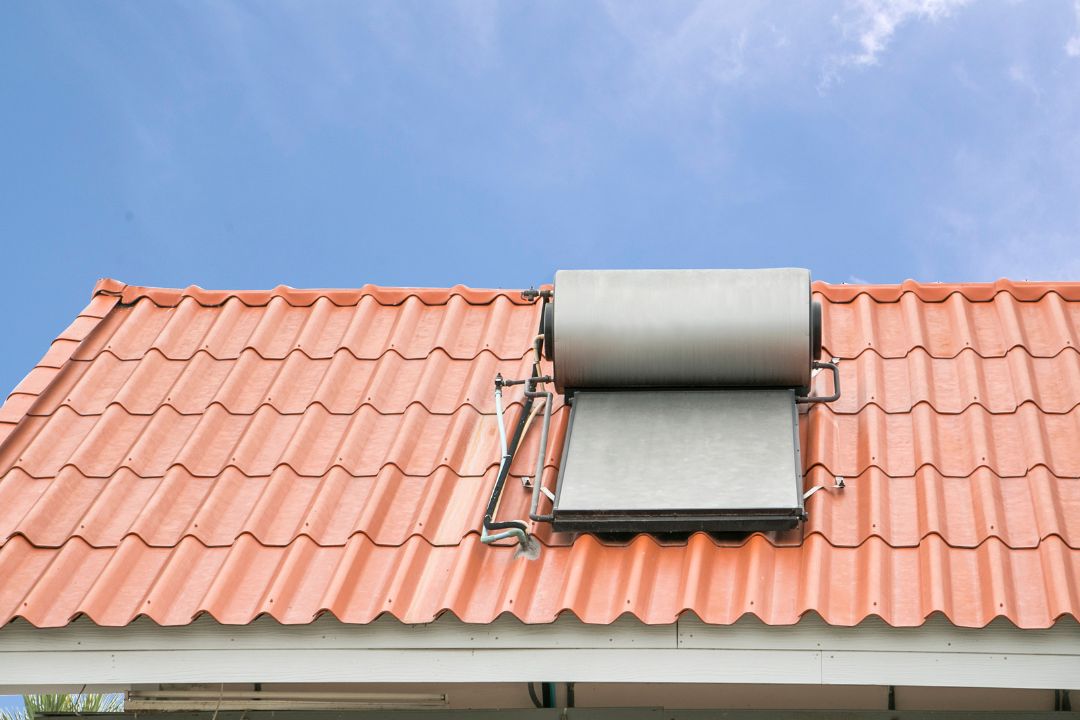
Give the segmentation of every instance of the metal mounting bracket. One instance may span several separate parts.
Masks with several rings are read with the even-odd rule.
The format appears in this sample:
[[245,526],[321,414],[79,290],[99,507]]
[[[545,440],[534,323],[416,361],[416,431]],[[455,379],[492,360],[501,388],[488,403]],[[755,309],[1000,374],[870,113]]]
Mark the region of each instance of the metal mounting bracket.
[[834,362],[814,361],[811,366],[815,369],[827,369],[831,370],[833,376],[834,390],[833,394],[826,396],[795,396],[796,403],[813,403],[832,402],[839,399],[841,394],[840,379],[838,364]]

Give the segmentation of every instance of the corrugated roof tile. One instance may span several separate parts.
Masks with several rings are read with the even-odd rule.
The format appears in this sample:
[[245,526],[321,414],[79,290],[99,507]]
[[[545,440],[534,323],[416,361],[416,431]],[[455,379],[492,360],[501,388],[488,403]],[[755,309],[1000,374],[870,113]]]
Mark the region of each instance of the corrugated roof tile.
[[862,352],[856,358],[840,361],[841,384],[845,394],[829,407],[836,413],[853,414],[873,404],[888,413],[908,413],[918,404],[927,404],[938,414],[959,414],[976,405],[996,414],[1014,413],[1022,404],[1033,403],[1042,413],[1059,414],[1072,412],[1080,401],[1073,388],[1080,387],[1080,351],[1067,349],[1050,358],[1033,357],[1021,348],[1012,349],[1002,357],[983,358],[972,350],[964,350],[952,358],[935,358],[919,347],[901,358],[884,358],[874,352]]
[[1080,555],[1054,537],[1028,549],[1010,549],[993,538],[974,548],[952,548],[935,535],[910,548],[894,548],[875,538],[855,548],[837,548],[815,533],[798,546],[778,547],[757,535],[740,547],[718,546],[701,534],[682,545],[662,545],[643,535],[624,545],[606,545],[587,535],[570,545],[546,548],[535,562],[520,562],[511,551],[491,550],[472,534],[454,546],[434,546],[415,536],[396,546],[378,546],[360,534],[343,546],[322,547],[303,537],[285,547],[266,547],[246,534],[228,547],[207,548],[190,537],[171,548],[153,548],[130,536],[114,548],[98,549],[72,538],[60,551],[36,548],[20,537],[4,545],[0,568],[23,581],[0,588],[0,614],[21,617],[38,626],[57,626],[83,614],[101,625],[125,625],[144,615],[163,625],[186,624],[205,612],[225,624],[245,624],[264,614],[286,623],[307,623],[326,611],[347,623],[368,623],[385,613],[408,623],[426,623],[449,611],[467,622],[485,623],[506,612],[528,623],[547,623],[568,612],[589,623],[610,623],[626,613],[653,624],[670,623],[690,611],[709,623],[728,624],[749,613],[770,624],[793,624],[810,611],[837,625],[853,625],[873,615],[895,626],[915,626],[939,612],[959,626],[981,627],[1002,616],[1025,628],[1047,627],[1063,616],[1075,616],[1076,583],[1080,578]]
[[144,299],[121,307],[103,319],[93,338],[82,344],[73,358],[88,361],[105,351],[122,360],[139,360],[152,350],[174,360],[189,360],[200,350],[219,360],[237,359],[248,348],[264,358],[278,360],[297,350],[311,358],[330,358],[343,349],[362,359],[376,359],[390,351],[409,359],[425,358],[437,349],[456,359],[471,359],[486,351],[506,360],[519,359],[530,346],[538,325],[537,307],[517,304],[504,295],[496,296],[486,305],[469,305],[463,297],[452,294],[444,305],[427,305],[415,297],[396,305],[384,305],[366,295],[354,306],[339,306],[327,301],[297,307],[276,296],[264,306],[249,306],[232,297],[219,307],[209,308],[186,296],[175,306],[160,307]]
[[[796,531],[738,536],[600,538],[536,531],[544,546],[536,562],[514,557],[513,549],[479,544],[480,518],[499,460],[490,380],[528,373],[539,308],[511,292],[461,288],[233,291],[140,288],[108,280],[0,411],[0,616],[56,627],[83,613],[101,624],[122,625],[144,614],[163,624],[185,624],[203,612],[233,624],[267,613],[284,622],[306,622],[326,611],[347,622],[367,622],[385,612],[418,623],[450,611],[470,622],[487,622],[504,612],[538,623],[569,611],[590,622],[609,622],[627,612],[649,622],[670,622],[685,611],[722,624],[751,612],[769,623],[790,624],[809,611],[844,626],[876,614],[897,625],[916,625],[938,612],[960,625],[980,626],[1001,615],[1022,627],[1045,627],[1080,606],[1080,284],[995,282],[981,285],[813,286],[824,308],[826,355],[839,357],[845,396],[829,407],[813,407],[800,421],[806,488],[845,476],[848,488],[817,493],[808,501],[809,521]],[[529,495],[517,478],[531,473],[538,440],[534,424],[514,462],[499,517],[523,517]],[[558,407],[544,482],[553,488],[568,414]],[[519,389],[507,393],[509,423],[521,412]]]
[[894,303],[877,302],[869,294],[862,294],[845,304],[826,303],[823,308],[823,335],[825,349],[833,356],[853,358],[864,352],[874,352],[886,358],[901,358],[916,350],[921,350],[936,358],[952,358],[967,350],[972,350],[983,358],[1004,357],[1010,350],[1021,348],[1036,358],[1054,357],[1063,351],[1080,347],[1080,302],[1064,300],[1059,293],[1049,292],[1034,301],[1022,301],[1007,293],[997,293],[992,301],[974,302],[961,293],[954,293],[937,303],[921,302],[914,293],[905,293]]
[[[481,476],[461,476],[444,467],[427,476],[409,476],[390,465],[374,476],[355,477],[338,467],[319,477],[303,477],[284,466],[267,477],[249,477],[230,467],[214,478],[194,476],[178,465],[161,478],[142,478],[125,469],[108,478],[89,478],[68,466],[53,480],[36,479],[15,470],[0,486],[0,539],[21,535],[38,547],[60,547],[73,536],[95,547],[113,547],[132,534],[153,547],[170,547],[189,536],[210,547],[228,546],[247,533],[266,546],[284,546],[304,535],[322,546],[345,545],[354,534],[364,534],[378,545],[396,546],[417,535],[438,546],[457,545],[466,535],[478,533],[483,507],[496,477],[494,466]],[[798,544],[804,535],[818,533],[836,547],[856,547],[875,537],[894,547],[914,547],[932,534],[954,547],[975,547],[991,537],[1012,548],[1029,548],[1054,535],[1072,549],[1080,549],[1080,478],[1059,478],[1039,467],[1023,477],[1003,478],[983,468],[964,478],[945,477],[928,466],[911,477],[889,477],[877,468],[847,479],[846,490],[816,495],[808,501],[809,520],[801,530],[770,534],[774,546]],[[509,486],[500,509],[507,518],[527,515],[529,493],[518,484]],[[572,544],[573,534],[551,532],[544,526],[537,535],[546,546]],[[804,486],[832,485],[833,475],[820,466],[808,471]],[[744,545],[747,538],[735,535],[712,538],[717,545]],[[553,488],[556,468],[548,468],[545,483]],[[686,542],[672,537],[666,544]]]
[[[427,475],[443,465],[462,475],[480,475],[499,461],[498,435],[493,416],[480,413],[470,406],[461,406],[451,415],[434,414],[415,403],[399,414],[381,414],[365,404],[351,415],[332,414],[319,404],[310,405],[304,414],[284,415],[264,404],[248,415],[232,415],[219,405],[211,405],[200,415],[184,415],[165,405],[151,415],[133,415],[115,403],[99,415],[82,416],[64,405],[48,416],[25,416],[19,431],[0,450],[0,468],[17,468],[36,478],[52,477],[69,465],[90,477],[109,477],[118,468],[130,469],[141,477],[159,477],[178,464],[195,476],[215,477],[231,466],[251,476],[270,475],[277,467],[288,466],[301,476],[318,477],[338,466],[355,475],[375,475],[386,465],[393,465],[410,475]],[[561,432],[561,410],[556,410],[552,425]],[[508,418],[514,419],[521,406],[509,407]],[[553,444],[552,453],[562,449]]]
[[1061,477],[1080,477],[1080,408],[1059,414],[1044,413],[1035,404],[1023,404],[1013,413],[995,415],[976,405],[956,414],[943,414],[926,405],[917,405],[907,413],[888,413],[871,404],[856,414],[837,414],[822,406],[815,408],[800,429],[803,433],[803,457],[809,468],[819,463],[836,475],[856,476],[871,468],[878,468],[893,476],[912,476],[922,467],[932,466],[945,476],[965,478],[984,466],[1002,477],[1019,477],[1040,466]]
[[489,415],[494,409],[491,381],[498,372],[509,378],[528,375],[532,364],[532,352],[523,358],[503,360],[486,351],[469,360],[454,359],[439,349],[423,359],[406,359],[392,351],[374,359],[359,359],[342,349],[328,358],[314,359],[299,351],[289,352],[283,360],[266,360],[249,348],[236,359],[219,360],[204,352],[197,352],[188,360],[171,360],[153,349],[139,360],[121,360],[107,351],[91,361],[70,362],[69,371],[52,383],[31,415],[50,415],[63,405],[82,415],[100,415],[113,403],[133,414],[150,415],[165,405],[182,414],[202,414],[214,403],[233,415],[250,415],[266,404],[282,414],[302,414],[316,403],[332,414],[353,414],[365,405],[382,414],[399,414],[415,403],[435,414],[452,414],[465,404]]

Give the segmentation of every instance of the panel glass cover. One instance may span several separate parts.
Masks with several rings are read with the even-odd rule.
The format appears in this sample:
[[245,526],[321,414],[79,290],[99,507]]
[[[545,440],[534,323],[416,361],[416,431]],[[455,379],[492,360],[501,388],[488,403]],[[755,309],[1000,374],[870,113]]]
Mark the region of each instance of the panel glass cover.
[[574,395],[572,415],[557,488],[555,524],[560,529],[630,531],[775,529],[795,526],[802,511],[801,484],[796,407],[792,390],[681,390],[579,391]]

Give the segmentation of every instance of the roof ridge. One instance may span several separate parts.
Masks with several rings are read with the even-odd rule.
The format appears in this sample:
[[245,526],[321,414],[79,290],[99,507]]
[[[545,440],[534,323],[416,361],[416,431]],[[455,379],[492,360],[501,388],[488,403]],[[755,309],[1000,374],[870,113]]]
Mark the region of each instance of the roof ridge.
[[372,297],[381,305],[401,305],[411,297],[417,297],[424,305],[445,305],[454,297],[460,297],[472,305],[488,305],[503,297],[516,305],[533,305],[535,301],[522,298],[520,289],[499,289],[473,288],[459,283],[448,288],[433,287],[383,286],[368,283],[356,288],[295,288],[282,283],[270,289],[222,290],[207,289],[195,284],[182,288],[173,288],[133,285],[109,278],[102,278],[95,284],[93,295],[113,295],[119,297],[124,305],[130,305],[145,299],[160,307],[176,307],[184,298],[191,298],[204,307],[219,306],[233,298],[250,307],[266,306],[273,298],[281,298],[292,307],[310,307],[323,297],[339,307],[355,306],[365,297]]
[[[121,297],[124,304],[130,304],[144,298],[164,307],[173,306],[187,296],[206,306],[220,305],[231,297],[251,306],[265,305],[274,297],[281,297],[291,305],[307,307],[323,296],[339,306],[354,305],[364,296],[372,296],[383,304],[397,305],[414,295],[426,304],[444,304],[454,295],[461,296],[471,304],[488,304],[498,297],[505,297],[515,304],[533,304],[519,297],[520,289],[506,288],[475,288],[462,284],[445,287],[387,286],[367,283],[357,288],[296,288],[282,283],[270,289],[207,289],[195,284],[182,288],[131,285],[112,278],[101,278],[95,284],[93,295],[105,294]],[[903,294],[913,294],[925,302],[944,302],[950,295],[959,294],[973,302],[991,302],[997,294],[1006,293],[1023,302],[1036,302],[1052,292],[1071,302],[1080,301],[1080,281],[1019,281],[1003,278],[990,282],[965,282],[959,283],[923,282],[908,278],[900,283],[866,284],[831,283],[819,280],[813,282],[812,288],[834,303],[850,303],[860,295],[866,295],[878,302],[898,302]],[[388,302],[381,302],[384,298],[393,298]]]
[[930,282],[926,283],[910,279],[894,284],[834,284],[819,280],[812,283],[812,291],[821,293],[832,303],[843,304],[852,302],[863,294],[877,302],[886,303],[898,303],[904,294],[914,294],[923,302],[944,302],[952,295],[959,294],[970,302],[991,302],[998,294],[1005,293],[1022,302],[1035,302],[1050,294],[1056,294],[1066,301],[1073,302],[1080,301],[1080,282],[1068,281],[1017,281],[1004,278],[991,282],[951,283]]

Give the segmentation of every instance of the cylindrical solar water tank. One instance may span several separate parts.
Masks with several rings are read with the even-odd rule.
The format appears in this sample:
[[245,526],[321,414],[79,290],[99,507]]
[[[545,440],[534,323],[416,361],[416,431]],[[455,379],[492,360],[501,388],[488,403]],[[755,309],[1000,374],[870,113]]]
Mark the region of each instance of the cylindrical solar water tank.
[[546,321],[557,389],[656,387],[808,387],[811,376],[811,362],[816,359],[809,271],[801,268],[740,270],[564,270],[556,273],[553,305]]

